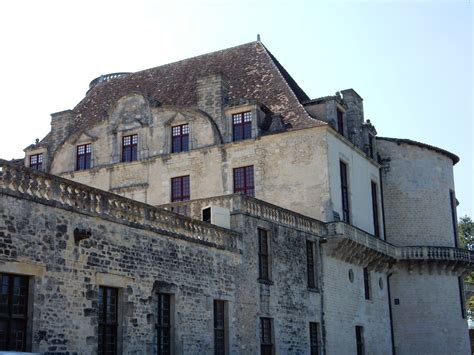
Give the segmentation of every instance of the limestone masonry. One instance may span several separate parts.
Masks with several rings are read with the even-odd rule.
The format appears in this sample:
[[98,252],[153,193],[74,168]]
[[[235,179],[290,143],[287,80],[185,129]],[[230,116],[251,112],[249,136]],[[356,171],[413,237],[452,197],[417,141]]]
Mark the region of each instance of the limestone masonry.
[[50,134],[25,149],[25,160],[0,162],[0,349],[61,354],[470,354],[462,278],[473,269],[474,253],[458,247],[456,208],[453,168],[460,158],[442,149],[406,139],[378,137],[373,123],[364,119],[363,100],[352,88],[332,95],[311,100],[264,45],[258,41],[134,73],[116,73],[93,79],[84,98],[74,109],[52,114]]

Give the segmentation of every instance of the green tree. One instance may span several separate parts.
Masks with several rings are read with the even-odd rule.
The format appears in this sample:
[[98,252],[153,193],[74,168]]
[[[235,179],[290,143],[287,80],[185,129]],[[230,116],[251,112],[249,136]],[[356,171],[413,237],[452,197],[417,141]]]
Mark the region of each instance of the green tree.
[[458,222],[458,232],[460,244],[462,248],[465,248],[470,250],[474,250],[474,223],[469,216],[465,215],[465,216],[460,218]]

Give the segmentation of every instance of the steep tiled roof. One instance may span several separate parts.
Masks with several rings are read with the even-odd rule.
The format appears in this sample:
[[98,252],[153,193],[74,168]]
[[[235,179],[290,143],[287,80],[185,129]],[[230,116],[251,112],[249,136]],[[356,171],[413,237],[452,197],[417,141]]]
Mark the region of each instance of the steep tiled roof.
[[230,100],[245,98],[263,103],[275,113],[281,114],[284,122],[296,129],[326,124],[311,118],[300,103],[309,98],[286,71],[261,42],[252,42],[235,47],[187,59],[119,77],[115,79],[99,83],[90,90],[86,96],[74,109],[75,115],[75,128],[80,129],[106,118],[108,109],[121,97],[130,93],[140,93],[165,105],[188,106],[197,106],[196,87],[196,80],[200,77],[213,73],[222,73],[228,79]]

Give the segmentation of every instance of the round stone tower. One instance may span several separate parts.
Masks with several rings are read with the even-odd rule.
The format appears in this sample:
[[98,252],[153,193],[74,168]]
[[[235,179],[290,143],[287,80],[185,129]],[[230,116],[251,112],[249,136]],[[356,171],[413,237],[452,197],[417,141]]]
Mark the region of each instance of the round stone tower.
[[382,163],[382,176],[385,224],[387,241],[398,246],[399,259],[388,278],[395,350],[395,354],[470,354],[470,350],[466,314],[464,308],[462,276],[466,271],[465,262],[471,259],[470,251],[457,249],[458,244],[456,229],[456,200],[454,192],[453,165],[460,159],[453,154],[441,149],[405,139],[377,138],[377,147]]

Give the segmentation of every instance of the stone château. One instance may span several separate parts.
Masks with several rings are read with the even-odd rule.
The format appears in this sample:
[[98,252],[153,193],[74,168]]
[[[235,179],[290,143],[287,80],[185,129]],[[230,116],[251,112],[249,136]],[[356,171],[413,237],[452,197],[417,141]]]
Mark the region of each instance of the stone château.
[[374,125],[364,118],[363,99],[353,88],[332,95],[311,100],[263,44],[258,41],[134,73],[107,74],[92,81],[85,97],[71,110],[52,114],[51,131],[46,137],[25,149],[24,161],[0,161],[0,349],[63,354],[470,354],[470,349],[461,278],[473,268],[473,253],[458,247],[453,168],[460,158],[445,150],[407,139],[378,137]]

